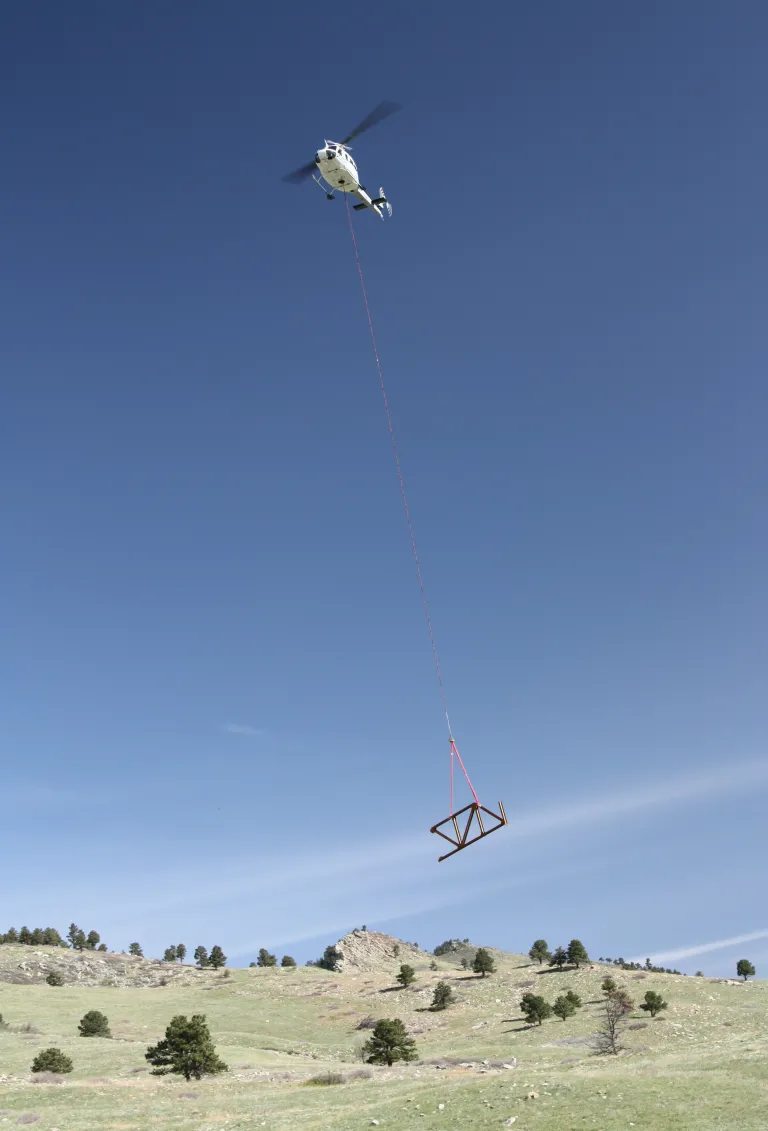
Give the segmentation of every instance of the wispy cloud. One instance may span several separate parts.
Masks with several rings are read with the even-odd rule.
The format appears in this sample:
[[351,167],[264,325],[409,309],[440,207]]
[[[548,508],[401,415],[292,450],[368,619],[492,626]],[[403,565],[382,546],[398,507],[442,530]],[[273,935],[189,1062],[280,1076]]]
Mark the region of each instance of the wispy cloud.
[[[601,796],[515,813],[508,828],[445,865],[436,865],[437,839],[425,832],[379,840],[354,839],[335,843],[321,842],[287,853],[285,837],[276,842],[267,864],[262,854],[229,856],[212,853],[194,869],[174,869],[142,875],[134,869],[110,889],[119,892],[119,902],[106,908],[103,893],[99,897],[99,914],[113,917],[111,930],[116,934],[138,919],[146,923],[148,935],[185,921],[193,932],[205,921],[230,921],[234,929],[226,943],[233,953],[246,951],[255,932],[275,944],[312,938],[358,920],[370,922],[397,919],[417,912],[455,905],[517,885],[517,877],[525,870],[539,879],[548,862],[541,857],[542,835],[546,835],[551,865],[560,868],[563,836],[571,842],[574,829],[600,827],[655,815],[659,809],[702,803],[768,787],[768,763],[742,763],[661,784],[629,786]],[[573,877],[595,871],[605,860],[600,853],[593,861],[580,854],[568,862],[568,873]],[[94,887],[91,874],[83,878],[85,900]],[[69,883],[69,899],[74,898],[75,876]],[[505,865],[508,858],[514,858],[514,871]]]
[[81,788],[60,788],[40,783],[24,782],[3,783],[2,797],[4,805],[11,805],[21,808],[68,808],[106,805],[115,800],[117,794],[93,788],[89,785],[85,785]]
[[223,725],[222,729],[227,733],[255,738],[259,737],[263,737],[266,733],[265,729],[255,728],[249,725],[233,723],[228,723]]
[[768,761],[760,761],[731,764],[725,767],[648,786],[644,784],[605,794],[598,798],[559,805],[516,815],[510,827],[514,836],[527,838],[534,834],[563,831],[572,826],[589,825],[621,818],[634,813],[650,812],[662,806],[685,805],[721,797],[738,795],[768,786]]
[[[659,962],[683,959],[763,939],[768,938],[768,928],[728,938],[655,953],[649,956],[652,962]],[[633,961],[644,961],[640,957],[630,960]]]

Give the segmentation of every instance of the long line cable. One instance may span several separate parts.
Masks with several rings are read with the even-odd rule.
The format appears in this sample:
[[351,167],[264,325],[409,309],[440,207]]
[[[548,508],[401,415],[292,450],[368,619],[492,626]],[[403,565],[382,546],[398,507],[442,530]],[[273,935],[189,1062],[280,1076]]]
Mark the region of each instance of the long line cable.
[[424,612],[427,625],[441,698],[449,736],[450,748],[450,809],[453,813],[453,770],[454,754],[457,758],[476,803],[478,799],[454,741],[448,710],[446,697],[426,594],[405,487],[379,353],[376,341],[353,222],[347,194],[345,192],[345,201],[349,226],[364,303],[387,421],[391,444],[396,466],[401,495],[413,553]]

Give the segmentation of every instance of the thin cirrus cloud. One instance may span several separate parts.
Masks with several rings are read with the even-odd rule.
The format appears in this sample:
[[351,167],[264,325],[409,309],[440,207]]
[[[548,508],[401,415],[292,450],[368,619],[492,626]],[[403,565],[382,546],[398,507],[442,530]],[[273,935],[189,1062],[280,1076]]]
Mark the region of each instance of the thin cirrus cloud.
[[[768,928],[728,938],[655,953],[649,956],[652,962],[668,961],[688,958],[718,950],[725,949],[735,946],[768,938]],[[640,957],[630,961],[644,961]]]
[[226,733],[254,738],[263,737],[266,733],[264,729],[256,728],[249,725],[233,723],[225,723],[222,728]]
[[[424,905],[423,891],[429,887],[431,907],[456,905],[477,895],[479,886],[488,883],[481,873],[491,859],[512,853],[519,862],[527,843],[541,845],[536,833],[569,835],[573,828],[607,826],[616,820],[641,819],[663,806],[676,807],[706,802],[746,791],[752,792],[768,785],[768,762],[732,764],[723,770],[709,770],[659,785],[629,786],[594,799],[583,799],[517,814],[509,828],[487,842],[477,855],[468,854],[450,871],[435,873],[435,839],[426,834],[394,837],[383,841],[356,841],[353,852],[348,845],[321,844],[286,855],[276,855],[268,867],[257,866],[251,856],[212,860],[204,870],[196,870],[193,883],[186,871],[143,877],[134,875],[121,889],[121,911],[140,907],[150,922],[172,910],[176,916],[185,908],[194,918],[221,917],[227,906],[258,907],[260,930],[275,941],[308,938],[360,914],[370,921],[394,919]],[[250,916],[238,914],[238,937],[228,945],[244,949],[251,927]],[[572,861],[575,870],[594,870],[594,861]],[[506,869],[502,886],[509,882]]]

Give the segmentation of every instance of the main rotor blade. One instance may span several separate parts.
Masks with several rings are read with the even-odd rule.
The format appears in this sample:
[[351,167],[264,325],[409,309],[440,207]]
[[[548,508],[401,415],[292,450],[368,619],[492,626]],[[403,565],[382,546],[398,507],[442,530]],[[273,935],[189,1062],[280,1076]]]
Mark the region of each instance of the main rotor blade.
[[316,167],[316,163],[313,161],[285,175],[282,179],[285,183],[297,184],[301,183],[312,174]]
[[346,145],[361,134],[396,112],[402,108],[399,104],[392,101],[384,100],[375,107],[344,140],[341,144]]

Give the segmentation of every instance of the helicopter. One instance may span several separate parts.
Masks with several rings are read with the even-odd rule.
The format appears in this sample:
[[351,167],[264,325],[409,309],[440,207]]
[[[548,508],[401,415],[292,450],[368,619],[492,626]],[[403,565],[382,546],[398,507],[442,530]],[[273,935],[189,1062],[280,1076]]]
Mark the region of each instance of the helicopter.
[[298,184],[310,177],[325,193],[329,200],[333,200],[336,191],[350,193],[357,197],[360,203],[353,205],[355,211],[370,209],[384,220],[385,209],[388,216],[392,216],[392,208],[381,187],[377,196],[372,197],[360,181],[357,166],[349,151],[351,141],[386,118],[401,109],[399,104],[385,100],[377,105],[342,142],[335,142],[325,138],[323,146],[317,150],[314,160],[288,174],[282,178],[285,183]]

